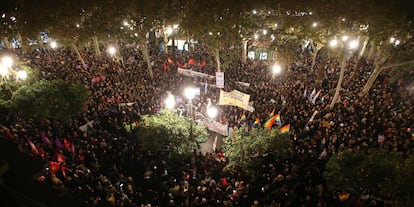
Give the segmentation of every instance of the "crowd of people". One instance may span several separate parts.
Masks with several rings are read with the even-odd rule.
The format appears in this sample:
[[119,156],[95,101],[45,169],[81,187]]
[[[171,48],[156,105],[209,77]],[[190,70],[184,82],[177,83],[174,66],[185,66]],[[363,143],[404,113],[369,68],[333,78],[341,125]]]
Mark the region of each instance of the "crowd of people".
[[[39,182],[47,182],[63,191],[80,197],[92,206],[225,206],[337,206],[342,204],[337,197],[327,193],[323,174],[324,166],[330,156],[342,149],[358,151],[374,146],[380,146],[408,155],[413,153],[413,141],[409,130],[413,127],[412,96],[407,88],[411,77],[406,77],[392,84],[388,76],[380,76],[366,96],[361,96],[360,92],[373,68],[373,63],[366,59],[356,69],[355,58],[350,58],[346,66],[345,76],[339,100],[331,111],[327,107],[333,97],[338,79],[340,66],[336,60],[330,60],[324,65],[316,65],[324,68],[323,80],[319,84],[316,73],[311,67],[311,55],[307,49],[297,51],[300,61],[286,67],[282,74],[273,77],[266,62],[248,60],[245,64],[238,60],[225,68],[225,91],[236,89],[251,95],[255,111],[251,112],[232,106],[221,106],[217,121],[232,127],[236,126],[242,114],[246,114],[249,126],[258,118],[264,123],[270,112],[274,111],[280,114],[283,123],[290,124],[290,135],[294,141],[291,158],[284,160],[269,160],[252,174],[247,175],[241,170],[235,172],[223,170],[226,163],[222,153],[199,154],[196,160],[185,160],[180,163],[171,163],[166,152],[143,151],[125,129],[124,124],[135,122],[144,114],[155,114],[162,108],[166,92],[181,96],[184,87],[195,84],[204,89],[205,82],[211,84],[194,100],[199,111],[204,111],[208,100],[217,105],[220,90],[212,86],[215,81],[201,77],[188,77],[177,73],[175,64],[168,63],[165,54],[152,50],[151,55],[154,78],[150,78],[145,61],[138,49],[128,48],[120,51],[124,61],[117,61],[105,55],[99,56],[90,48],[85,48],[81,54],[86,64],[82,65],[73,50],[66,48],[51,51],[40,49],[18,54],[21,60],[40,69],[42,78],[81,82],[92,92],[84,112],[64,123],[51,120],[36,123],[21,119],[11,114],[6,116],[1,124],[6,127],[5,134],[30,153],[32,142],[40,152],[34,159],[43,159],[49,163]],[[215,67],[205,50],[195,49],[190,52],[177,52],[177,60],[185,61],[192,57],[199,62],[206,60],[208,64],[202,67],[191,65],[192,70],[214,75]],[[387,206],[381,199],[354,197],[354,206]],[[237,85],[237,81],[249,82],[250,86]],[[78,128],[88,123],[86,130]]]

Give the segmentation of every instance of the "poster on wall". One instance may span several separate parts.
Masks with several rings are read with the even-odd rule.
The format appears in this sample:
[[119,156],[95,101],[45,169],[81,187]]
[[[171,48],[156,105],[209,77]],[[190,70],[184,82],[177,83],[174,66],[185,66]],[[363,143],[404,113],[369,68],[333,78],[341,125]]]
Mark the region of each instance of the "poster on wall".
[[224,88],[224,72],[216,72],[216,87],[219,88]]

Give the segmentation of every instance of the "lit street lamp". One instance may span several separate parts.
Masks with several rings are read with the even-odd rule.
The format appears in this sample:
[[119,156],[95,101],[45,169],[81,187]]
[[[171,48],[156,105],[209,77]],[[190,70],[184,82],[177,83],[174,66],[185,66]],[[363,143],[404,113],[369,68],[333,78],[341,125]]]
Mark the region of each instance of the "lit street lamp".
[[212,119],[214,119],[217,115],[218,111],[216,107],[208,107],[207,111],[207,115]]
[[116,48],[112,46],[109,46],[108,51],[108,52],[111,56],[115,56],[114,55],[116,52]]
[[10,68],[13,64],[13,59],[9,56],[5,56],[1,59],[1,63],[7,68]]
[[58,46],[56,41],[52,41],[50,44],[50,47],[53,49],[57,48],[57,46]]
[[273,75],[275,75],[281,73],[282,69],[280,65],[277,63],[275,63],[272,67],[272,71]]
[[166,108],[170,109],[170,110],[174,108],[175,106],[175,101],[174,96],[170,93],[169,92],[166,101],[165,99],[165,104]]
[[[190,140],[195,142],[193,132],[193,124],[194,120],[193,115],[193,105],[192,100],[195,96],[195,89],[190,87],[184,90],[184,94],[186,98],[187,98],[189,102],[190,114]],[[194,159],[196,159],[196,149],[194,152]]]

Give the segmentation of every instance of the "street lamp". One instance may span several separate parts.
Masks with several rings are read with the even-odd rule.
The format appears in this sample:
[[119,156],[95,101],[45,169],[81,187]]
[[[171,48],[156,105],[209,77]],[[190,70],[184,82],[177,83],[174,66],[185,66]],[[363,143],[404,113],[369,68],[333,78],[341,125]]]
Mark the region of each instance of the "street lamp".
[[50,46],[53,50],[54,49],[58,46],[56,41],[52,41],[50,44]]
[[108,52],[112,57],[116,52],[116,48],[113,46],[109,46],[108,51]]
[[212,119],[214,119],[217,115],[218,111],[216,107],[208,107],[207,112],[208,116]]
[[11,67],[13,64],[13,59],[9,56],[4,56],[1,60],[2,64],[7,68]]
[[175,105],[175,101],[174,96],[170,93],[169,92],[166,101],[165,99],[165,104],[167,108],[171,110],[172,109],[173,109]]
[[275,63],[272,67],[273,76],[274,75],[279,74],[282,70],[281,66],[277,63]]
[[[189,102],[190,112],[190,141],[194,141],[195,142],[193,134],[193,124],[194,120],[193,115],[193,105],[192,100],[195,96],[195,89],[190,87],[184,90],[184,94],[186,98],[187,98]],[[196,150],[195,148],[194,155],[194,159],[196,159]]]

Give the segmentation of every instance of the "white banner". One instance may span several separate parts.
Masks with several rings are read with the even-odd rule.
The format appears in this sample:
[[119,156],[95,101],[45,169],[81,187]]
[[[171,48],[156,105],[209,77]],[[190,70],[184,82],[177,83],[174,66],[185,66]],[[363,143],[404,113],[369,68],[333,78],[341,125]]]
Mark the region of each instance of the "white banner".
[[190,70],[188,69],[186,69],[178,67],[178,73],[186,76],[193,76],[204,77],[212,79],[214,78],[214,76],[199,72]]
[[238,81],[235,82],[235,83],[241,86],[248,87],[250,86],[250,83]]
[[224,88],[224,72],[216,72],[216,87],[219,88]]
[[201,124],[203,125],[211,131],[213,131],[224,136],[228,136],[228,126],[220,123],[220,122],[215,121],[211,120],[206,120]]
[[248,108],[250,112],[251,108],[249,108],[249,103],[250,95],[248,94],[243,93],[237,90],[234,90],[230,92],[226,92],[221,90],[220,92],[219,105],[228,105],[237,106],[244,109],[248,110]]

